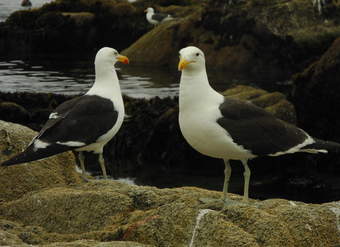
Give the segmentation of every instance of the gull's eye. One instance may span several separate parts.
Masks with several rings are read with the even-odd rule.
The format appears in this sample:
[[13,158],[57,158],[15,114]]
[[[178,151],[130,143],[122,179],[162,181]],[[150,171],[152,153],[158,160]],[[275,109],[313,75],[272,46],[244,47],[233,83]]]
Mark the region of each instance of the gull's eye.
[[201,54],[197,53],[196,52],[196,56],[199,56]]
[[114,55],[117,56],[118,54],[117,50],[116,52],[115,50]]

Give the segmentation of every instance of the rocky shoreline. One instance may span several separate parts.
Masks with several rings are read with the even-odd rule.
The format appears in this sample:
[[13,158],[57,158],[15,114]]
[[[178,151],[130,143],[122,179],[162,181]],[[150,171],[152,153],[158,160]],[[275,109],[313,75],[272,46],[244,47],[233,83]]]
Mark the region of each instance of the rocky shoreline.
[[[312,245],[330,247],[340,245],[340,202],[320,204],[308,204],[280,199],[273,199],[261,201],[251,199],[248,203],[241,202],[242,196],[230,194],[234,202],[222,210],[221,192],[201,189],[194,187],[184,187],[169,189],[159,189],[155,187],[130,185],[112,180],[92,180],[84,182],[74,168],[76,164],[71,153],[65,153],[40,161],[34,161],[29,165],[13,166],[0,169],[1,177],[0,200],[0,245],[15,247],[37,246],[48,247],[56,246],[83,247],[90,246],[103,247],[107,246],[130,247],[172,246],[177,247],[192,246],[276,246],[307,247]],[[7,133],[7,138],[1,138],[0,143],[1,160],[5,159],[9,150],[16,152],[26,145],[35,133],[26,127],[11,123],[0,121],[1,134]]]
[[[168,66],[177,62],[177,53],[180,48],[192,44],[201,47],[205,52],[209,67],[228,69],[232,74],[246,73],[255,78],[288,79],[292,74],[300,71],[323,54],[340,33],[338,12],[340,8],[340,4],[329,0],[321,15],[313,6],[311,0],[275,1],[254,0],[242,1],[230,6],[224,1],[208,0],[199,2],[193,1],[164,1],[140,0],[133,3],[115,0],[109,1],[73,1],[61,0],[46,4],[42,8],[15,12],[6,21],[0,24],[0,54],[11,57],[58,56],[84,56],[84,54],[93,54],[102,46],[112,46],[129,56],[134,63],[138,63]],[[144,8],[154,5],[158,10],[175,15],[175,20],[153,28],[145,20]]]
[[[125,177],[134,178],[137,184],[161,187],[197,186],[209,189],[220,190],[223,180],[223,161],[214,159],[202,155],[193,150],[185,141],[180,132],[178,122],[178,98],[170,98],[134,99],[124,96],[127,117],[121,129],[114,139],[103,149],[109,174],[115,178]],[[340,184],[336,182],[339,170],[339,158],[337,154],[319,155],[297,154],[277,157],[258,158],[251,162],[252,174],[251,197],[264,199],[276,197],[320,203],[339,199]],[[70,96],[47,94],[21,93],[0,93],[0,116],[3,120],[22,124],[34,129],[39,130],[55,106],[70,98]],[[229,97],[235,97],[242,100],[249,100],[286,121],[296,124],[297,118],[294,107],[281,92],[271,92],[247,86],[236,86],[225,91],[224,94]],[[235,161],[232,165],[236,175],[231,185],[231,192],[242,194],[242,167]],[[100,174],[99,166],[96,162],[96,157],[88,156],[89,161],[87,169],[95,176]]]
[[[178,98],[135,99],[124,96],[127,118],[117,136],[105,147],[104,154],[109,174],[114,178],[123,177],[133,178],[136,184],[145,186],[130,185],[116,181],[95,179],[85,184],[75,169],[76,159],[71,152],[28,164],[0,169],[0,245],[17,247],[36,246],[104,247],[197,246],[232,246],[321,246],[332,247],[340,245],[340,182],[340,154],[316,155],[300,154],[255,159],[251,163],[252,177],[249,197],[259,199],[242,204],[238,195],[230,195],[237,202],[221,212],[221,203],[210,199],[220,198],[223,179],[223,162],[196,153],[184,140],[178,127]],[[168,1],[140,0],[134,3],[116,0],[80,1],[59,0],[37,9],[16,12],[0,25],[0,55],[22,59],[35,56],[66,57],[89,55],[102,46],[111,46],[120,50],[136,63],[164,66],[177,64],[178,49],[194,43],[206,52],[207,66],[270,81],[287,80],[292,81],[292,90],[284,93],[272,91],[273,85],[260,85],[266,90],[239,85],[222,92],[227,96],[250,101],[286,121],[296,124],[317,138],[340,142],[339,118],[340,38],[339,18],[340,2],[328,1],[321,14],[309,0],[247,0],[229,6],[222,0],[190,1]],[[52,109],[71,97],[62,95],[0,92],[0,161],[22,150],[46,120]],[[176,16],[175,20],[153,28],[147,25],[143,11],[148,5]],[[236,161],[233,165],[232,193],[242,194],[242,168]],[[99,166],[89,161],[87,169],[96,177]]]

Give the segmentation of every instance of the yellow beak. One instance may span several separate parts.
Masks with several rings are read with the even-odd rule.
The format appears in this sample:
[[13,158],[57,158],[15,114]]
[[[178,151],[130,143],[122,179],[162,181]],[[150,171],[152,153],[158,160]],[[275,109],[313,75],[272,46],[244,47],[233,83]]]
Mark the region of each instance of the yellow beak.
[[191,63],[191,62],[184,59],[180,59],[178,66],[178,70],[181,71],[184,69],[185,69],[186,66]]
[[124,63],[125,64],[129,64],[129,60],[128,57],[122,55],[118,55],[117,58],[118,61]]

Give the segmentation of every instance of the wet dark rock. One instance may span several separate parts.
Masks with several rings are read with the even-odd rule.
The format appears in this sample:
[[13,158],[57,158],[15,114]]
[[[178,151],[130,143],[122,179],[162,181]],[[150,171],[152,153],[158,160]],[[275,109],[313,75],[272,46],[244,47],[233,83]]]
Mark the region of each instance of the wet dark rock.
[[340,101],[339,95],[340,91],[340,85],[338,79],[340,76],[340,39],[337,39],[327,51],[322,56],[319,60],[313,63],[302,72],[294,76],[295,91],[293,93],[292,99],[295,103],[299,118],[299,122],[308,130],[312,132],[318,133],[320,137],[336,141],[340,141],[340,129],[335,127],[340,125],[339,111]]
[[65,0],[49,3],[38,9],[27,10],[14,12],[0,27],[0,33],[2,33],[0,40],[0,53],[15,56],[22,56],[24,57],[50,54],[61,55],[68,53],[81,55],[85,53],[94,52],[104,46],[112,46],[119,50],[123,49],[133,42],[147,30],[147,25],[143,10],[137,9],[131,4],[127,2],[115,1],[70,1]]
[[43,123],[47,120],[50,113],[54,109],[63,102],[71,98],[70,96],[59,95],[39,93],[6,93],[0,92],[0,115],[1,119],[6,121],[23,124],[35,130],[40,130]]
[[30,114],[24,107],[16,103],[12,102],[8,102],[4,101],[5,102],[0,102],[0,115],[2,120],[7,121],[16,121],[14,122],[23,124],[29,122],[30,122],[31,115]]
[[[192,149],[183,138],[178,126],[178,99],[167,98],[163,99],[155,98],[149,100],[124,97],[127,116],[121,129],[115,137],[103,148],[109,174],[115,178],[122,177],[133,177],[138,184],[154,185],[160,187],[196,186],[210,189],[221,190],[223,181],[223,161],[204,156]],[[250,161],[250,167],[252,171],[250,190],[251,197],[266,199],[264,198],[282,197],[309,202],[322,202],[339,199],[340,184],[338,184],[339,162],[337,155],[319,155],[296,154],[287,156],[258,158]],[[251,101],[287,121],[294,123],[296,119],[294,107],[283,95],[277,92],[269,93],[261,89],[244,86],[236,86],[224,92],[228,96]],[[43,111],[46,118],[31,118],[26,126],[34,126],[39,130],[50,112],[56,105],[70,98],[70,96],[43,94],[30,94],[24,93],[16,94],[0,93],[0,99],[24,105],[33,117]],[[239,162],[232,162],[233,174],[231,181],[230,192],[243,194],[243,170]],[[87,159],[87,170],[96,176],[101,174],[96,156],[89,155]],[[135,202],[143,206],[140,202]],[[310,134],[315,135],[312,131]]]
[[[191,14],[167,23],[158,26],[143,36],[127,49],[123,51],[127,55],[134,61],[138,63],[155,63],[159,65],[174,66],[178,61],[178,50],[188,45],[194,45],[199,47],[205,52],[206,62],[208,67],[227,69],[229,73],[234,74],[244,73],[251,76],[264,79],[285,77],[292,71],[295,65],[293,57],[296,48],[292,38],[279,36],[270,32],[266,26],[258,22],[253,18],[248,16],[245,11],[236,11],[228,10],[224,12],[219,8],[196,8]],[[157,51],[152,47],[158,47]]]
[[[174,21],[160,25],[144,35],[124,51],[134,61],[138,63],[148,63],[167,66],[173,66],[178,62],[177,51],[187,45],[194,45],[200,47],[205,53],[208,68],[220,67],[235,75],[246,74],[256,79],[266,79],[270,81],[288,79],[292,73],[297,72],[312,60],[321,55],[339,34],[340,30],[339,25],[340,19],[338,15],[326,11],[322,17],[314,9],[311,1],[304,0],[290,1],[240,1],[236,4],[230,5],[225,1],[216,1],[212,0],[201,6],[197,6],[189,13],[183,13]],[[333,2],[329,5],[334,9],[339,10],[340,4]]]

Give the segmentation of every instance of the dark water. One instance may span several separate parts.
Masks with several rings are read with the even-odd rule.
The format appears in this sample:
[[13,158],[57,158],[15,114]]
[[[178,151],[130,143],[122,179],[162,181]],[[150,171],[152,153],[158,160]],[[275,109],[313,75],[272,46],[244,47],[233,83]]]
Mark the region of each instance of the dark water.
[[[36,60],[30,61],[14,60],[0,61],[0,91],[5,92],[38,92],[73,95],[85,93],[92,85],[94,80],[94,71],[93,62],[88,60],[79,60],[77,61],[65,59],[56,61],[46,60]],[[171,70],[165,68],[136,66],[131,64],[129,65],[118,65],[117,71],[120,78],[120,82],[122,93],[131,97],[140,98],[151,98],[157,96],[161,98],[178,95],[180,73],[175,68]],[[234,84],[250,84],[255,85],[261,83],[261,81],[255,81],[245,78],[234,78],[222,71],[212,71],[209,75],[212,86],[217,90],[222,91]]]
[[[26,62],[19,60],[13,60],[9,61],[0,61],[0,91],[5,92],[40,92],[71,95],[84,93],[92,86],[94,79],[94,70],[92,62],[84,61],[74,61],[70,62],[64,61],[42,61]],[[117,69],[120,78],[120,82],[122,93],[132,97],[141,98],[149,98],[157,96],[161,97],[174,96],[178,94],[178,83],[176,77],[176,73],[172,76],[169,71],[161,69],[136,67],[128,66]]]

